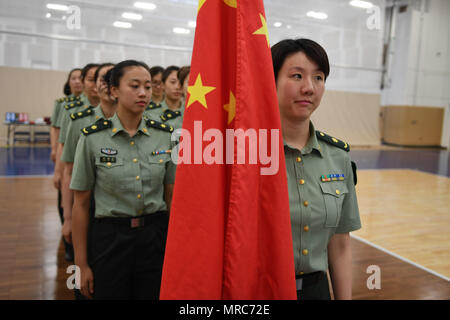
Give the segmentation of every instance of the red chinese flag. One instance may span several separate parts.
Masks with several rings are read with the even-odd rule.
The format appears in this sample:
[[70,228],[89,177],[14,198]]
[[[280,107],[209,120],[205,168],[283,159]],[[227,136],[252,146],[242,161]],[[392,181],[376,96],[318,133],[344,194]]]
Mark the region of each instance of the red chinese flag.
[[285,164],[276,91],[265,15],[262,0],[243,1],[239,0],[199,0],[197,22],[183,129],[178,150],[174,149],[179,155],[163,271],[160,298],[165,299],[296,299],[293,251]]

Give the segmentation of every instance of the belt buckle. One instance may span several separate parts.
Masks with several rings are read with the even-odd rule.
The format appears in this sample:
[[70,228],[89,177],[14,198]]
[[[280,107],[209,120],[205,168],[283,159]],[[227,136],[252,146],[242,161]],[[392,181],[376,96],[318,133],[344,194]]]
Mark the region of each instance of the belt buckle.
[[131,221],[131,228],[136,228],[140,227],[144,225],[144,219],[139,217],[135,218],[132,218]]

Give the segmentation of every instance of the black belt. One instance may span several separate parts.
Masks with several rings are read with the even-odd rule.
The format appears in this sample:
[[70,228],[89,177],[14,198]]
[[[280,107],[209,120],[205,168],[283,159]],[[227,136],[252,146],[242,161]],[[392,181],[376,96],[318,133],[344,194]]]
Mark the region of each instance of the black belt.
[[303,288],[308,287],[317,283],[324,277],[326,277],[326,273],[321,271],[317,271],[312,273],[300,275],[296,275],[296,283],[297,291],[300,290],[305,289]]
[[160,220],[161,218],[168,217],[168,211],[159,211],[154,213],[140,216],[138,217],[127,217],[95,218],[94,221],[96,223],[105,223],[124,226],[132,228],[137,228],[152,224],[157,220]]

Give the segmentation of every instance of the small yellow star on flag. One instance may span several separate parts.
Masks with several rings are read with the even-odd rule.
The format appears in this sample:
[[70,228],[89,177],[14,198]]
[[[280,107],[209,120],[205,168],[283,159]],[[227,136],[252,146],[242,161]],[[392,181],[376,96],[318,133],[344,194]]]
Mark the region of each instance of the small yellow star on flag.
[[205,95],[216,89],[215,87],[205,86],[203,86],[203,85],[200,73],[199,73],[197,77],[193,86],[189,86],[188,88],[189,98],[188,102],[186,106],[186,110],[192,104],[197,101],[201,104],[207,109],[207,105]]
[[230,124],[234,118],[236,113],[236,100],[232,92],[233,91],[230,91],[229,102],[228,104],[224,105],[224,110],[228,112],[228,124]]
[[252,34],[257,35],[265,35],[266,37],[267,43],[269,48],[270,48],[270,44],[269,40],[267,24],[265,19],[263,15],[261,14],[259,14],[261,21],[262,26]]
[[237,8],[237,0],[224,0],[225,4],[226,4],[231,7],[233,8]]

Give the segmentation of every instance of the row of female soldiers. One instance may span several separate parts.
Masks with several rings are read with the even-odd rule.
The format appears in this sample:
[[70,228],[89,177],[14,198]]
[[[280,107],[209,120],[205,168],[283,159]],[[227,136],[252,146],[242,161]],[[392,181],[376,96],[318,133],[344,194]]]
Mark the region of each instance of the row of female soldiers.
[[82,69],[71,70],[64,88],[65,97],[56,101],[52,118],[51,136],[52,146],[51,158],[55,163],[54,184],[58,191],[58,208],[61,220],[66,260],[73,261],[80,268],[81,290],[74,293],[77,298],[116,299],[158,299],[170,204],[175,176],[175,165],[170,161],[171,135],[174,129],[181,128],[184,111],[184,98],[186,94],[190,68],[171,66],[165,69],[158,66],[150,68],[144,63],[132,60],[127,60],[119,63],[89,64]]
[[[71,71],[68,82],[69,96],[55,109],[60,115],[54,123],[53,140],[59,135],[58,146],[53,148],[56,162],[55,184],[62,192],[64,215],[63,235],[67,243],[74,242],[75,262],[81,272],[81,293],[88,298],[111,299],[158,299],[171,199],[175,176],[175,168],[170,156],[172,130],[181,127],[184,109],[183,95],[185,91],[190,68],[148,68],[144,63],[128,60],[117,64],[89,65],[82,70]],[[284,146],[298,299],[331,299],[327,274],[329,270],[335,299],[352,299],[352,257],[349,233],[361,227],[355,188],[356,182],[356,165],[350,160],[348,144],[315,129],[310,117],[321,103],[330,69],[328,55],[321,45],[310,39],[285,39],[274,45],[271,49]]]

